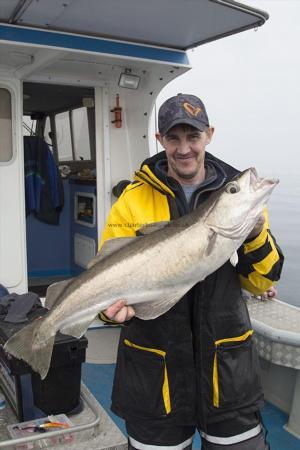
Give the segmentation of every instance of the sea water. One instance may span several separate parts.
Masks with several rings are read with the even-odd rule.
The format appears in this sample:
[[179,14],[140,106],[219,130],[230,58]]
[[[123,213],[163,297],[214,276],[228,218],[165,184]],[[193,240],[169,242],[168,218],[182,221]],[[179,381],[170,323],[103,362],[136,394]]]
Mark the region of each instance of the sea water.
[[288,174],[282,173],[280,179],[280,183],[273,193],[270,203],[269,208],[271,223],[271,230],[276,237],[285,257],[281,279],[278,283],[278,299],[294,305],[300,307],[300,294],[298,290],[300,278],[300,184],[300,176],[292,171]]

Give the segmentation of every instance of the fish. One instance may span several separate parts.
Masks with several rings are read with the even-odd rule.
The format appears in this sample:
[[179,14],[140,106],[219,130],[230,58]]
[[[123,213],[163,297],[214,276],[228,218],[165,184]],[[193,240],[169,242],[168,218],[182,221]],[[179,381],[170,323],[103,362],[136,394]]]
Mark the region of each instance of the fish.
[[238,261],[237,250],[255,226],[274,188],[280,180],[271,178],[260,178],[254,168],[249,168],[239,174],[220,189],[211,194],[209,199],[190,213],[172,221],[150,224],[141,229],[142,236],[107,240],[98,254],[94,257],[85,271],[75,278],[49,285],[46,295],[45,306],[48,310],[44,316],[35,320],[13,335],[4,345],[5,351],[16,357],[25,361],[44,379],[49,370],[55,337],[58,332],[80,338],[98,314],[120,299],[125,299],[128,305],[133,305],[136,317],[145,320],[151,320],[165,313],[181,299],[195,284],[203,280],[229,260],[235,265]]

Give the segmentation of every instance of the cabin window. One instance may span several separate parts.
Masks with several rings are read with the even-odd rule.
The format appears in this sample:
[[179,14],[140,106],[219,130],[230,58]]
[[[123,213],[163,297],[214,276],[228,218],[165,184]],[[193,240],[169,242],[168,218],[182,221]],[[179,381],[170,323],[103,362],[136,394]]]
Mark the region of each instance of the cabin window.
[[1,131],[0,138],[0,162],[7,162],[11,160],[13,156],[12,133],[12,113],[11,96],[10,92],[6,89],[0,87],[0,127]]
[[77,109],[72,110],[72,115],[71,115],[73,135],[74,148],[74,152],[75,160],[91,160],[91,156],[89,134],[88,122],[87,107],[82,107]]
[[76,161],[91,161],[90,136],[89,128],[88,111],[86,107],[78,108],[63,112],[55,115],[56,142],[58,153],[58,162],[69,161],[67,162]]
[[50,118],[51,117],[47,116],[45,121],[44,132],[44,138],[45,142],[49,145],[51,151],[53,151],[52,146],[53,146],[51,130],[51,125]]
[[31,117],[27,115],[24,115],[23,118],[23,124],[22,122],[23,128],[23,136],[34,136],[36,131],[36,120],[31,119]]
[[56,136],[57,143],[58,157],[59,161],[71,161],[75,158],[73,158],[72,142],[69,111],[65,111],[67,112],[60,113],[55,116],[55,120]]

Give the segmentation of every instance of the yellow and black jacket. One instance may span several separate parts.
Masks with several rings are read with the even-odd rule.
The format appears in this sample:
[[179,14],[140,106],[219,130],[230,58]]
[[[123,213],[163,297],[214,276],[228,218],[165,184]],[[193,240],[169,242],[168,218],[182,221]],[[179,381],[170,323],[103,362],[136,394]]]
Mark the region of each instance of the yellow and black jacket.
[[[144,321],[134,317],[122,328],[112,398],[112,411],[127,420],[144,419],[156,421],[163,420],[170,424],[197,424],[205,432],[206,424],[234,417],[241,412],[250,413],[261,408],[263,398],[257,371],[257,358],[252,341],[252,331],[246,305],[241,294],[241,286],[256,294],[260,294],[270,287],[279,279],[283,261],[281,252],[270,232],[267,219],[264,228],[254,240],[245,242],[239,250],[239,262],[235,268],[228,262],[192,289],[169,311],[157,319]],[[207,153],[205,160],[207,179],[193,195],[189,206],[181,187],[175,180],[167,177],[165,172],[166,158],[163,152],[145,161],[135,177],[135,181],[127,187],[112,208],[102,236],[100,247],[106,239],[136,235],[145,224],[174,219],[187,213],[209,197],[211,193],[225,184],[238,173],[236,169]]]

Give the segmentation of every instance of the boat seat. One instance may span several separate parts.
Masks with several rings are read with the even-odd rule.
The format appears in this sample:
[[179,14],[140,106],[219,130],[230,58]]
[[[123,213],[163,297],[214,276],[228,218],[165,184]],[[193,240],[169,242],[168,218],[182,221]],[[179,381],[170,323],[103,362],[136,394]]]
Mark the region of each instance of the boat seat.
[[282,366],[294,369],[296,374],[294,392],[288,422],[284,428],[300,439],[300,308],[283,302],[277,299],[267,300],[263,300],[253,297],[247,299],[247,304],[254,333],[254,339],[256,343],[259,356],[273,364]]
[[300,369],[300,309],[294,306],[275,299],[269,300],[260,300],[256,298],[252,298],[247,301],[248,308],[251,319],[252,326],[255,331],[255,339],[257,343],[258,352],[261,357],[276,364],[296,369]]

